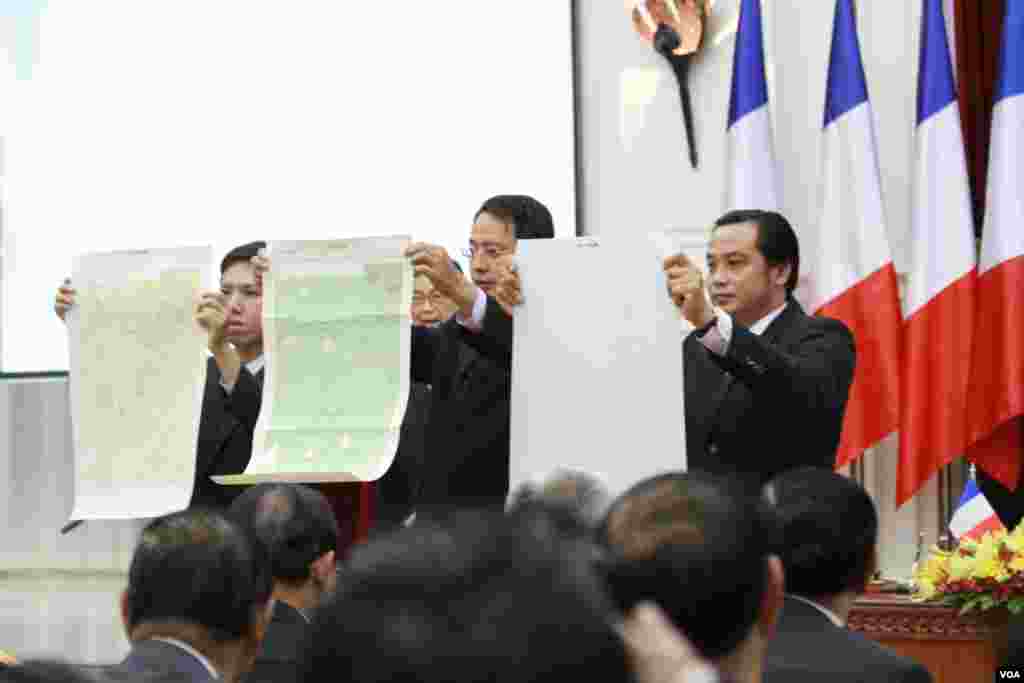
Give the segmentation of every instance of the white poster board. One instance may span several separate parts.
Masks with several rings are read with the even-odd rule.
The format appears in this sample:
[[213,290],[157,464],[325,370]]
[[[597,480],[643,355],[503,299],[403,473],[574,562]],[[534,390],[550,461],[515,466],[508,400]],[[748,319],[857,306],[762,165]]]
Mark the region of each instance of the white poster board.
[[668,297],[661,263],[666,255],[664,238],[639,235],[627,240],[531,240],[519,242],[517,262],[522,281],[523,302],[515,312],[511,399],[510,490],[559,470],[579,470],[599,478],[614,496],[638,481],[661,472],[686,468],[683,392],[682,329],[679,314]]

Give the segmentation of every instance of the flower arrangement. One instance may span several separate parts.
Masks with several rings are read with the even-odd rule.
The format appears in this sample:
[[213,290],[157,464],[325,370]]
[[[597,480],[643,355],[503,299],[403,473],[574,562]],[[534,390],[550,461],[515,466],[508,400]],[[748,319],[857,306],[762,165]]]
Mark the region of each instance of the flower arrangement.
[[1003,608],[1015,614],[1024,612],[1024,524],[1020,524],[1010,534],[1003,529],[986,533],[979,539],[963,538],[955,548],[947,550],[934,545],[926,559],[917,566],[914,572],[914,600],[938,603],[959,608],[960,614]]

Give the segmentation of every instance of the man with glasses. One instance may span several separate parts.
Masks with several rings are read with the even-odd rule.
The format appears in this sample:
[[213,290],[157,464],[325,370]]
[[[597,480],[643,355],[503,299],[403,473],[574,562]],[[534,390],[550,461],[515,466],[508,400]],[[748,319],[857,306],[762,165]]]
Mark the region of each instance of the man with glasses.
[[418,274],[429,278],[436,290],[456,304],[456,315],[434,328],[415,327],[413,333],[412,380],[433,385],[420,493],[416,511],[417,517],[440,517],[455,508],[503,506],[509,490],[509,416],[512,321],[495,299],[500,275],[511,267],[518,240],[554,237],[553,221],[547,207],[529,196],[501,195],[487,200],[476,213],[466,253],[471,265],[471,281],[456,270],[444,248],[424,243],[413,244],[406,252]]

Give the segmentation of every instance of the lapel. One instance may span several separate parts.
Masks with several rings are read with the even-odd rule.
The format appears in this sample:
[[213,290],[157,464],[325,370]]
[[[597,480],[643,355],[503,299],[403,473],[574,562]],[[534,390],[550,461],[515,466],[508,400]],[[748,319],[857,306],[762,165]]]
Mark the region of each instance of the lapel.
[[[793,328],[793,324],[798,317],[803,315],[803,311],[799,304],[793,299],[788,299],[786,307],[782,311],[769,325],[760,336],[767,342],[774,344],[781,344],[787,332]],[[735,381],[735,376],[731,373],[721,369],[709,356],[705,362],[718,369],[721,376],[720,383],[713,393],[709,403],[709,419],[717,418],[718,412]],[[707,354],[711,353],[701,344],[702,350]]]

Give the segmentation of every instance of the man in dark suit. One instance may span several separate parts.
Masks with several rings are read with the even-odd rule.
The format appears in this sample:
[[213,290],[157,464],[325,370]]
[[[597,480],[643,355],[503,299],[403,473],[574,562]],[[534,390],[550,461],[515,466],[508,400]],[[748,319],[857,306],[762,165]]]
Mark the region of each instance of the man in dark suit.
[[267,245],[259,240],[231,250],[221,261],[221,291],[202,293],[196,311],[196,320],[208,331],[208,347],[210,351],[197,445],[196,476],[192,504],[225,508],[242,492],[242,487],[218,485],[209,478],[214,475],[242,473],[245,469],[251,456],[253,432],[260,412],[264,371],[262,320],[262,275],[252,262]]
[[269,559],[261,544],[217,511],[193,509],[155,519],[143,530],[130,565],[127,587],[121,599],[122,618],[132,647],[126,659],[108,670],[118,678],[174,678],[195,683],[206,683],[219,679],[234,682],[250,668],[269,620],[272,588]]
[[292,484],[261,484],[247,490],[232,503],[227,515],[261,541],[269,553],[273,587],[274,608],[271,621],[266,631],[262,647],[251,670],[244,678],[245,683],[288,683],[297,679],[301,645],[312,613],[336,587],[337,567],[338,528],[327,499],[311,487]]
[[932,677],[924,667],[845,627],[850,609],[875,570],[878,522],[874,504],[866,492],[852,480],[825,469],[809,467],[788,471],[768,484],[764,496],[773,505],[779,530],[778,551],[784,567],[787,592],[776,633],[767,650],[764,683],[794,683],[826,681],[847,682],[871,681],[882,683],[929,683]]
[[[683,344],[684,362],[687,455],[688,467],[733,476],[755,490],[782,471],[806,464],[832,469],[855,364],[855,347],[852,335],[843,323],[832,319],[807,316],[792,295],[798,279],[799,253],[797,238],[789,223],[779,213],[760,211],[732,211],[715,222],[708,250],[708,287],[699,267],[682,254],[667,258],[664,264],[670,297],[696,331]],[[785,427],[785,448],[762,448],[764,438]]]
[[[399,443],[391,467],[376,483],[375,533],[384,533],[395,529],[411,518],[420,489],[425,459],[426,439],[432,388],[430,384],[412,381],[400,431]],[[413,299],[410,308],[410,317],[414,327],[435,328],[455,314],[455,305],[436,290],[428,278],[421,276],[415,278]],[[461,267],[453,260],[452,265],[461,273]]]
[[426,455],[417,514],[443,514],[457,507],[501,507],[509,491],[509,417],[512,320],[494,298],[499,276],[510,266],[519,239],[552,238],[555,232],[549,210],[531,197],[502,195],[487,200],[476,213],[466,254],[470,258],[472,283],[454,268],[446,251],[438,246],[420,243],[411,245],[406,253],[415,267],[416,274],[426,276],[441,294],[455,302],[458,313],[435,329],[413,328],[412,380],[433,385]]

